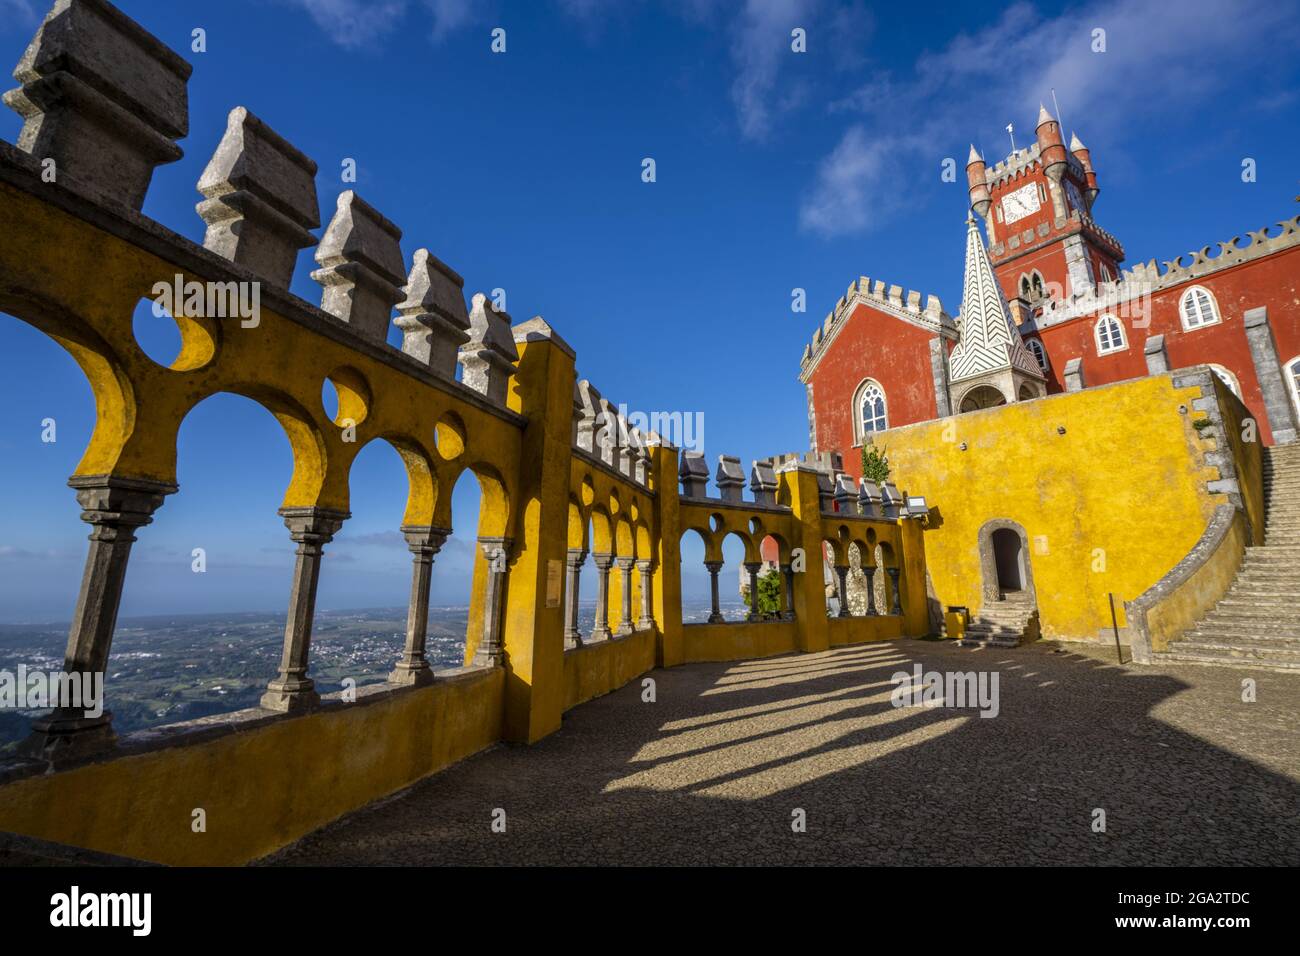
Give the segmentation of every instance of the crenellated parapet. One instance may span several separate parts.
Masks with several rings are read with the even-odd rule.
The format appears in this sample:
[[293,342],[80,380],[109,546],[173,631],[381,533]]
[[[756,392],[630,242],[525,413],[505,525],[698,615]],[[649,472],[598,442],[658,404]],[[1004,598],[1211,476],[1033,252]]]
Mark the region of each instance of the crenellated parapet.
[[645,432],[630,423],[626,415],[610,402],[585,378],[575,383],[573,402],[573,419],[571,433],[573,447],[638,485],[650,487],[650,446],[661,444],[661,438],[654,432]]
[[953,320],[944,310],[939,298],[876,280],[863,276],[852,284],[814,332],[810,344],[806,346],[801,361],[801,381],[806,382],[817,361],[848,317],[858,305],[865,305],[949,339],[957,338],[957,327]]
[[[110,647],[133,544],[177,487],[178,437],[186,416],[218,393],[239,394],[260,405],[287,435],[294,466],[279,509],[291,568],[281,660],[257,708],[132,737],[118,748],[109,713],[56,710],[37,724],[22,757],[0,762],[1,788],[37,781],[57,798],[25,804],[0,798],[0,827],[64,839],[68,821],[95,818],[94,841],[147,860],[238,863],[497,741],[532,742],[558,729],[566,700],[582,683],[573,663],[596,658],[577,629],[578,575],[589,560],[599,577],[596,624],[589,639],[630,640],[611,657],[577,665],[606,692],[659,663],[666,666],[686,660],[679,544],[685,531],[699,531],[712,575],[715,615],[722,540],[736,534],[745,542],[744,567],[753,585],[764,541],[777,541],[786,601],[778,617],[754,609],[742,626],[763,624],[721,642],[727,655],[753,656],[755,646],[824,652],[830,646],[821,556],[850,542],[889,547],[897,609],[892,621],[839,622],[836,644],[924,634],[924,553],[917,528],[881,514],[836,510],[837,455],[757,460],[721,455],[714,470],[699,451],[678,451],[662,437],[656,416],[645,429],[576,373],[576,354],[540,316],[518,324],[483,293],[466,302],[464,278],[423,245],[404,256],[402,228],[357,193],[340,196],[315,252],[319,306],[290,292],[301,250],[317,245],[316,163],[241,105],[224,118],[224,135],[198,183],[202,246],[141,213],[154,167],[180,155],[174,142],[188,132],[187,63],[104,0],[58,0],[17,68],[20,87],[4,101],[24,117],[20,147],[0,142],[0,311],[30,324],[75,355],[98,408],[90,442],[70,481],[82,520],[93,526],[63,667],[70,674],[112,673]],[[348,526],[352,467],[363,447],[381,441],[398,451],[407,479],[407,501],[398,529],[411,555],[410,601],[402,656],[385,684],[363,689],[365,707],[320,691],[312,678],[311,642],[318,585],[335,535]],[[471,592],[463,668],[434,672],[425,652],[434,561],[449,537],[470,538]],[[130,824],[126,816],[184,820],[198,802],[192,784],[214,791],[194,766],[216,766],[192,749],[217,744],[227,757],[212,773],[244,783],[221,791],[214,814],[278,821],[233,850],[234,845],[175,840]],[[247,764],[247,753],[303,746],[313,768],[342,765],[366,737],[385,766],[402,768],[339,795],[337,780],[281,762]],[[125,752],[155,768],[140,777],[168,786],[124,790],[92,811],[64,799],[96,790],[61,773],[66,767],[109,766]],[[862,279],[852,294],[938,330],[952,324],[935,299]],[[148,355],[133,330],[147,303],[157,321],[176,322],[180,353],[167,364]],[[453,528],[451,494],[467,473],[481,493],[478,524]],[[439,736],[417,761],[391,750],[423,725]],[[314,720],[282,723],[285,715],[324,709],[342,733],[322,732]],[[217,739],[238,732],[259,738],[251,747],[227,748]]]
[[72,177],[96,199],[138,210],[142,207],[155,167],[179,160],[184,153],[175,143],[189,134],[187,85],[192,66],[111,4],[100,0],[56,0],[13,73],[22,86],[5,94],[2,101],[25,120],[17,146],[43,163],[52,160],[56,175]]
[[1245,241],[1239,235],[1217,243],[1217,250],[1209,245],[1161,264],[1154,258],[1124,271],[1116,281],[1098,283],[1096,289],[1088,289],[1064,299],[1044,299],[1041,312],[1023,330],[1042,329],[1105,309],[1133,308],[1132,304],[1161,291],[1198,280],[1226,269],[1300,245],[1300,215],[1279,222],[1276,229],[1267,227],[1248,232]]

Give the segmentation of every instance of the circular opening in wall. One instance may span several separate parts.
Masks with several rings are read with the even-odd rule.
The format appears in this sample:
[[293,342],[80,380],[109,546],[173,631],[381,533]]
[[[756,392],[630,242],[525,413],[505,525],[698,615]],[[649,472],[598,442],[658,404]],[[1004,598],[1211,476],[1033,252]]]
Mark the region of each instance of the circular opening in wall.
[[434,434],[435,446],[440,457],[448,461],[454,460],[464,453],[465,447],[465,429],[463,423],[455,413],[449,412],[441,417],[435,425]]
[[712,531],[716,533],[722,530],[724,526],[724,521],[721,515],[716,513],[710,516],[709,525]]
[[162,304],[155,299],[143,298],[138,303],[133,314],[132,333],[137,346],[153,363],[166,368],[171,368],[181,354],[183,340],[178,322]]
[[757,518],[751,518],[749,522],[749,529],[751,534],[755,536],[761,536],[763,532],[763,527],[761,521]]
[[371,393],[364,377],[356,370],[349,367],[342,367],[329,374],[322,384],[321,400],[323,409],[330,420],[341,427],[355,426],[364,421],[368,414]]
[[588,507],[593,503],[595,496],[594,485],[591,476],[588,475],[583,477],[581,488],[581,500],[584,507]]

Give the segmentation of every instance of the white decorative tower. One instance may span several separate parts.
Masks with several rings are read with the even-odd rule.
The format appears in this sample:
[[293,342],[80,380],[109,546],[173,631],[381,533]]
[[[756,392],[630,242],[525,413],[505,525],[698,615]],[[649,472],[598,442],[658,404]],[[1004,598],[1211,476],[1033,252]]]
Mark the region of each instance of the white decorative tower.
[[1046,394],[1045,378],[1037,361],[1026,347],[1012,320],[1007,300],[995,278],[982,237],[973,216],[968,216],[968,226],[962,306],[958,321],[959,339],[949,358],[951,407],[959,413],[1040,397]]

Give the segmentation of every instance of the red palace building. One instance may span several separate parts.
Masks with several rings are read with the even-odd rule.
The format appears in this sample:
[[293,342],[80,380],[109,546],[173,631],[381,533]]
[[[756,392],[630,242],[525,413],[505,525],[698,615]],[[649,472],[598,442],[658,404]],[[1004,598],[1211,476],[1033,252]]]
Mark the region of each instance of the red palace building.
[[[1041,109],[1034,143],[989,168],[972,147],[967,168],[971,212],[962,311],[952,319],[938,299],[862,277],[850,287],[804,349],[800,375],[807,392],[811,450],[842,453],[846,471],[858,475],[862,441],[878,431],[978,409],[1198,365],[1210,365],[1254,414],[1265,444],[1294,442],[1300,417],[1300,217],[1201,249],[1158,265],[1155,259],[1123,271],[1124,247],[1092,218],[1099,187],[1089,150],[1073,135],[1067,149],[1057,120]],[[983,221],[988,245],[979,234],[974,216]]]

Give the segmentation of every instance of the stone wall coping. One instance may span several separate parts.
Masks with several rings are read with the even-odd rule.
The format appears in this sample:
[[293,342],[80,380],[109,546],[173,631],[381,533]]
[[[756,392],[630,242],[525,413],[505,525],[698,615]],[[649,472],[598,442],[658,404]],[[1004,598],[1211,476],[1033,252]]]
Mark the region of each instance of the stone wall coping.
[[[321,695],[321,707],[302,713],[283,713],[257,707],[149,728],[118,736],[116,746],[88,754],[82,759],[71,758],[58,764],[55,772],[61,773],[91,764],[147,754],[177,747],[195,746],[238,733],[245,733],[279,721],[338,712],[350,707],[373,705],[400,694],[411,693],[446,684],[471,684],[491,677],[494,667],[458,667],[433,671],[435,683],[419,686],[378,683],[357,687],[355,703],[345,703],[342,699],[343,691]],[[51,772],[48,762],[22,757],[15,757],[0,763],[0,785]]]
[[57,183],[42,182],[37,161],[10,144],[0,140],[0,181],[58,208],[62,212],[163,259],[168,264],[211,282],[258,282],[263,303],[283,318],[343,345],[442,392],[521,428],[528,422],[525,416],[494,404],[460,383],[440,378],[416,360],[397,349],[357,335],[355,328],[291,293],[268,282],[252,272],[208,250],[151,219],[120,204],[113,203],[87,190],[80,190],[71,176],[61,172]]

